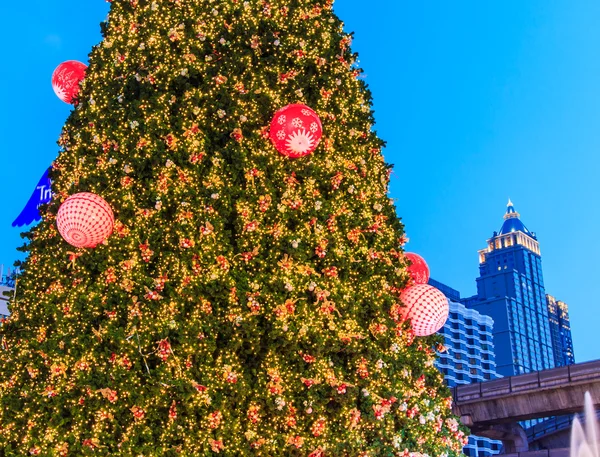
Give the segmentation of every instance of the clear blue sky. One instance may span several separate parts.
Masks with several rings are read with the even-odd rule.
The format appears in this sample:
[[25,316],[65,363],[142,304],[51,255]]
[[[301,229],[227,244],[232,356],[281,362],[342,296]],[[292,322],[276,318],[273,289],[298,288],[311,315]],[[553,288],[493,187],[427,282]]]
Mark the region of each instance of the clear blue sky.
[[[469,295],[474,293],[478,266],[477,252],[501,225],[507,199],[511,197],[529,230],[537,232],[542,249],[546,291],[569,303],[577,361],[600,359],[597,333],[600,329],[600,245],[595,238],[600,224],[600,5],[597,0],[550,1],[546,0],[483,2],[479,0],[422,2],[399,0],[337,0],[334,7],[349,29],[356,32],[353,49],[360,53],[361,63],[374,96],[378,134],[389,143],[384,155],[396,166],[391,189],[411,240],[407,248],[423,255],[429,263],[434,277]],[[11,264],[17,255],[14,248],[21,244],[18,230],[10,225],[29,197],[44,170],[57,154],[56,140],[70,108],[55,97],[49,81],[53,70],[60,61],[75,59],[84,61],[92,46],[100,41],[99,23],[105,18],[109,4],[101,0],[7,2],[0,37],[2,52],[0,123],[3,203],[0,215],[0,263]]]

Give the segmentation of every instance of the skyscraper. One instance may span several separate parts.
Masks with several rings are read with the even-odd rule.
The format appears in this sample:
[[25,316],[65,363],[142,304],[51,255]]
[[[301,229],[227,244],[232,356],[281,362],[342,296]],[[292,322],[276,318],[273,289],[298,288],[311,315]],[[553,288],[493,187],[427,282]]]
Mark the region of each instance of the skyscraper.
[[4,296],[4,292],[7,292],[11,290],[7,287],[0,285],[0,319],[8,317],[9,314],[7,305],[8,301],[6,297]]
[[8,305],[8,298],[3,293],[8,292],[11,290],[5,281],[3,281],[4,277],[0,276],[0,319],[7,317],[9,313],[7,305]]
[[492,318],[494,322],[494,338],[496,353],[497,372],[503,376],[510,376],[555,367],[555,360],[550,323],[542,272],[540,247],[536,235],[526,228],[509,199],[502,227],[487,242],[487,247],[479,252],[480,266],[480,275],[477,279],[477,296],[468,300],[468,306]]
[[[496,371],[493,337],[493,320],[488,316],[483,315],[473,309],[469,309],[461,303],[460,293],[454,289],[430,278],[429,283],[444,293],[448,299],[450,308],[449,318],[439,333],[443,335],[446,351],[440,355],[436,365],[444,375],[447,384],[451,387],[461,384],[475,383],[498,378]],[[469,442],[463,449],[464,454],[469,457],[488,457],[499,453],[502,448],[502,442],[473,435],[469,437]]]
[[555,363],[555,366],[564,366],[574,364],[575,362],[568,310],[568,305],[565,303],[546,293],[546,297],[550,322],[550,326]]

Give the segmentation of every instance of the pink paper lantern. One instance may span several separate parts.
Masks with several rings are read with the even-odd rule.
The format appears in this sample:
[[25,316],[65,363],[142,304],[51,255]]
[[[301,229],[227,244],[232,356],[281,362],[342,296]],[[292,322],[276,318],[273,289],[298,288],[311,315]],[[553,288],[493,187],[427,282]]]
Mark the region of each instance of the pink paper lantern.
[[401,295],[401,300],[406,307],[401,309],[403,319],[410,320],[412,328],[416,336],[427,336],[435,333],[442,328],[448,317],[449,309],[449,304],[445,295],[440,291],[434,287],[427,284],[417,284],[404,290]]
[[312,109],[305,105],[301,104],[290,104],[277,111],[274,116],[270,126],[270,138],[276,149],[283,155],[293,158],[301,157],[310,154],[317,148],[323,132],[321,122],[318,116]]
[[61,63],[54,71],[52,77],[52,84],[54,91],[59,98],[66,103],[72,104],[74,98],[78,95],[80,88],[80,83],[85,77],[85,72],[88,66],[78,61],[72,60]]
[[63,202],[58,211],[56,220],[58,229],[62,237],[70,244],[75,247],[92,248],[103,242],[109,237],[113,230],[114,222],[114,217],[113,212],[109,204],[101,197],[92,193],[84,192],[75,194],[69,197]]
[[430,276],[430,271],[428,266],[425,260],[420,255],[413,253],[405,253],[405,257],[409,260],[411,264],[407,267],[414,284],[427,284],[429,280]]

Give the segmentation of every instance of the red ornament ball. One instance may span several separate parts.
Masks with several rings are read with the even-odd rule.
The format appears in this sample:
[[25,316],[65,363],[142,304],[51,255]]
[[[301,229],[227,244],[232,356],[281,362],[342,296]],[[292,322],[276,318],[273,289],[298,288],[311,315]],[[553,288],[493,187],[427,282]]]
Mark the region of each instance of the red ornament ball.
[[78,95],[80,88],[79,84],[85,77],[85,72],[88,66],[78,61],[72,60],[61,63],[54,71],[52,77],[52,85],[55,93],[64,102],[71,104],[74,98]]
[[323,132],[321,122],[318,116],[312,109],[305,105],[301,104],[290,104],[277,111],[274,116],[270,126],[270,138],[276,149],[283,155],[293,158],[303,157],[312,153],[317,148]]
[[404,290],[400,298],[406,307],[401,309],[402,317],[406,320],[410,320],[412,328],[416,336],[427,336],[435,333],[442,328],[448,317],[449,309],[449,304],[445,295],[440,291],[434,287],[427,284],[417,284]]
[[408,252],[410,253],[405,253],[405,257],[410,261],[410,265],[408,267],[408,271],[415,285],[416,284],[427,284],[429,280],[430,276],[430,271],[428,266],[424,258],[417,254]]
[[58,211],[56,220],[58,229],[62,237],[70,244],[75,247],[92,248],[106,240],[112,234],[114,223],[114,214],[109,204],[101,197],[92,193],[84,192],[75,194],[69,197],[63,202]]

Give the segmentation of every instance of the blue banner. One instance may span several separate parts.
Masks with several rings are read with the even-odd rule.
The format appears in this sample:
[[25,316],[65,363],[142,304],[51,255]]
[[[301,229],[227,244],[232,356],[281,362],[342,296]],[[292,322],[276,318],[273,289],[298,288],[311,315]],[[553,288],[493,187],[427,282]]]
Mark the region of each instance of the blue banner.
[[31,224],[35,221],[41,220],[41,217],[39,213],[39,206],[50,202],[52,198],[51,181],[48,176],[49,169],[47,169],[38,183],[36,188],[30,198],[25,207],[12,224],[13,227],[20,227]]

